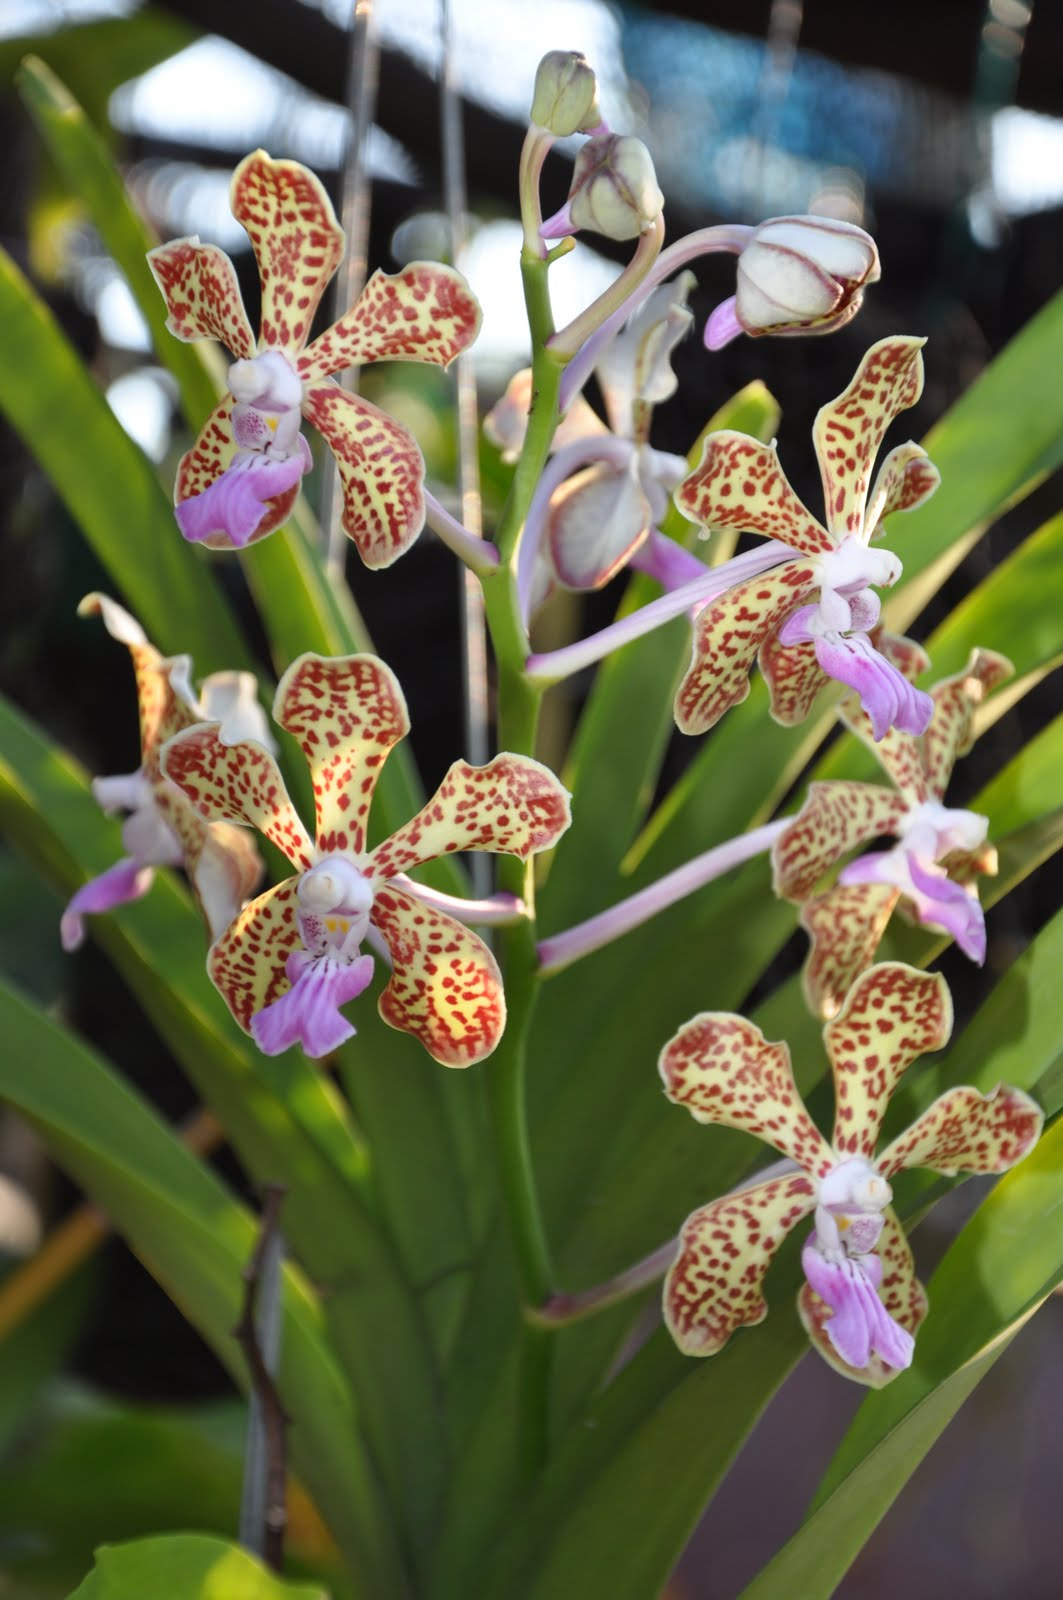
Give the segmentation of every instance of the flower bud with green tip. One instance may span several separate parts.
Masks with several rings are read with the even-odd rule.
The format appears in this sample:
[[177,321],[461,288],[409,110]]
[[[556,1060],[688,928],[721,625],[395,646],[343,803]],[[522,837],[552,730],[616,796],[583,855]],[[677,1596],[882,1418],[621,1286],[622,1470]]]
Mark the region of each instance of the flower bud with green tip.
[[581,52],[557,50],[546,53],[537,70],[530,116],[533,123],[556,137],[566,137],[578,132],[589,133],[601,126],[602,119],[598,101],[598,86],[594,72]]

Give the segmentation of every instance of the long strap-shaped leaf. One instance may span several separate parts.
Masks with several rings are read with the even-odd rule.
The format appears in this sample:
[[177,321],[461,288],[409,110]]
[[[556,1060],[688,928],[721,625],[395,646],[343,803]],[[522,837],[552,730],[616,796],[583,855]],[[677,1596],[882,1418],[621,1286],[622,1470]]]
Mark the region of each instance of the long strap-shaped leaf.
[[[0,1060],[0,1095],[34,1125],[57,1160],[106,1212],[147,1266],[235,1375],[242,1378],[242,1361],[230,1331],[239,1311],[242,1269],[254,1245],[254,1220],[95,1054],[0,983],[0,1027],[6,1044]],[[356,1440],[359,1432],[354,1400],[325,1335],[321,1311],[298,1275],[289,1269],[285,1275],[282,1387],[294,1420],[293,1441],[296,1464],[346,1549],[365,1600],[404,1593],[389,1515]]]

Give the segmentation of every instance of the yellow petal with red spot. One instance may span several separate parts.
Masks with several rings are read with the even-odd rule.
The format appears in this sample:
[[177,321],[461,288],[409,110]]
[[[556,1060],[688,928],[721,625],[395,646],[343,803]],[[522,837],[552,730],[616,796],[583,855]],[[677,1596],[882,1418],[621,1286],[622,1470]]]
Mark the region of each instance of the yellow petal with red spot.
[[440,263],[412,262],[395,275],[375,271],[353,307],[307,349],[296,365],[302,379],[312,381],[352,366],[384,360],[416,361],[446,367],[475,340],[482,319],[479,306],[462,274]]
[[313,865],[314,848],[293,806],[275,759],[262,745],[252,741],[224,744],[218,736],[219,723],[200,723],[171,740],[163,750],[162,765],[166,776],[211,820],[223,820],[255,826],[280,849],[294,866],[305,869]]
[[851,885],[839,885],[803,903],[800,920],[812,943],[802,976],[803,987],[808,1006],[815,1015],[825,1018],[834,1017],[857,976],[870,965],[901,892],[884,884],[863,883]]
[[1043,1111],[1031,1097],[1019,1089],[999,1085],[986,1096],[973,1087],[962,1086],[946,1091],[882,1152],[875,1165],[886,1178],[905,1168],[925,1167],[950,1176],[959,1173],[1003,1173],[1025,1157],[1039,1140],[1043,1125]]
[[324,437],[335,457],[343,489],[342,525],[368,567],[377,569],[389,566],[414,542],[424,523],[424,463],[419,448],[406,428],[368,401],[343,390],[330,379],[310,384],[304,396],[303,413]]
[[255,341],[244,306],[235,269],[227,254],[215,246],[201,244],[196,237],[175,240],[148,252],[148,263],[168,307],[167,327],[174,336],[186,342],[202,338],[216,339],[239,359],[248,359],[255,354]]
[[866,503],[873,464],[888,427],[899,413],[915,404],[923,389],[923,366],[921,352],[925,339],[896,335],[879,341],[865,353],[851,383],[842,394],[819,410],[814,424],[813,439],[822,477],[827,524],[837,544],[850,535],[863,536]]
[[208,973],[242,1029],[250,1033],[252,1017],[291,987],[285,969],[288,956],[302,945],[297,923],[297,877],[292,877],[269,889],[245,907],[210,949],[207,966]]
[[293,357],[306,343],[317,306],[342,257],[345,237],[323,186],[313,173],[296,161],[274,160],[260,149],[244,159],[233,173],[230,191],[232,213],[248,233],[257,259],[261,283],[260,348],[276,347]]
[[812,894],[823,874],[855,848],[881,835],[895,833],[907,809],[903,798],[882,786],[848,781],[812,782],[805,804],[789,826],[779,836],[772,847],[773,883],[776,894],[799,903]]
[[775,449],[741,433],[725,430],[707,435],[700,464],[676,489],[674,499],[682,515],[711,529],[728,529],[759,534],[779,540],[802,554],[813,555],[829,551],[835,542],[825,528],[808,512],[786,479]]

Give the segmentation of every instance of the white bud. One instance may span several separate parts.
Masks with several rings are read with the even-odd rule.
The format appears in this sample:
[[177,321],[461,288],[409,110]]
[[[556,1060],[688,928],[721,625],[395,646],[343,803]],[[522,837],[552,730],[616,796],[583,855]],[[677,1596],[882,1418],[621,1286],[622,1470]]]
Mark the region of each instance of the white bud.
[[531,110],[531,121],[557,137],[566,137],[577,132],[590,130],[600,125],[602,119],[598,103],[598,88],[595,75],[584,56],[580,52],[558,50],[547,53],[541,61],[537,70]]
[[577,157],[568,206],[572,226],[597,232],[616,241],[634,239],[656,222],[663,208],[664,198],[657,184],[653,161],[644,143],[633,136],[607,135],[589,140]]

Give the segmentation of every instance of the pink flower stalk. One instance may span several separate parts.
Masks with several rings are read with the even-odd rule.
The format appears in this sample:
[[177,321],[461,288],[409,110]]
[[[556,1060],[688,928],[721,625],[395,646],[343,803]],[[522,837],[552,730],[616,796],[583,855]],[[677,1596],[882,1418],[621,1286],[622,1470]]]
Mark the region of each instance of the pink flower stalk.
[[[834,1016],[854,979],[871,961],[895,909],[950,934],[966,955],[980,965],[985,959],[987,931],[974,880],[997,871],[996,849],[986,843],[987,819],[970,811],[946,808],[943,798],[957,758],[972,748],[974,713],[986,696],[1012,673],[1011,663],[993,651],[975,650],[963,672],[938,682],[932,691],[933,717],[921,738],[893,730],[876,744],[866,717],[852,704],[843,707],[843,719],[870,745],[894,787],[848,781],[814,782],[803,808],[776,840],[772,850],[775,892],[801,906],[801,922],[812,942],[802,978],[810,1009],[824,1017]],[[842,868],[833,887],[817,892],[825,875],[857,847],[884,836],[896,840],[892,848],[861,855]],[[915,647],[904,669],[913,672],[925,665],[925,656]]]
[[764,576],[737,586],[700,612],[695,628],[691,665],[676,694],[675,717],[682,732],[706,732],[730,708],[748,697],[750,666],[757,655],[770,690],[772,715],[785,726],[802,722],[829,677],[857,691],[878,740],[893,726],[916,735],[925,729],[933,707],[927,694],[914,688],[870,639],[881,605],[871,586],[891,586],[901,574],[901,562],[888,551],[870,549],[887,515],[919,506],[936,488],[940,478],[921,447],[910,442],[890,451],[871,486],[872,464],[888,427],[899,412],[915,404],[923,388],[922,339],[895,335],[870,347],[846,391],[819,411],[813,433],[824,489],[826,525],[821,525],[801,503],[784,476],[775,449],[734,431],[709,434],[699,466],[679,487],[674,498],[683,514],[711,529],[735,529],[764,535],[789,547],[793,555]]
[[299,742],[311,767],[317,808],[316,837],[312,841],[293,807],[274,757],[258,742],[224,743],[214,725],[191,728],[166,745],[163,769],[183,793],[207,815],[255,826],[284,853],[296,872],[254,900],[213,944],[207,970],[239,1024],[270,1055],[298,1042],[309,1056],[325,1055],[356,1032],[340,1009],[363,992],[372,977],[373,961],[360,947],[371,934],[381,939],[391,955],[392,973],[378,1005],[387,1024],[412,1034],[445,1066],[464,1067],[492,1053],[505,1027],[505,1001],[497,962],[481,939],[449,914],[464,908],[406,879],[408,869],[449,853],[470,850],[512,853],[523,859],[552,845],[569,823],[568,794],[550,771],[532,759],[503,752],[481,768],[455,761],[434,796],[406,825],[373,849],[366,848],[366,827],[373,791],[388,752],[410,729],[405,702],[393,673],[372,655],[326,658],[306,653],[288,668],[277,688],[274,717]]
[[257,345],[245,312],[233,264],[224,252],[193,237],[172,242],[149,252],[149,263],[167,304],[169,330],[182,340],[218,339],[237,357],[228,374],[230,394],[217,406],[179,467],[175,489],[178,522],[186,538],[219,549],[242,548],[276,530],[289,514],[312,456],[299,428],[304,417],[322,434],[336,459],[343,491],[343,527],[370,568],[389,566],[415,540],[425,520],[423,459],[410,432],[370,402],[341,388],[330,375],[348,367],[383,360],[423,361],[445,367],[475,339],[480,310],[460,273],[438,263],[413,262],[393,277],[377,271],[353,307],[307,347],[315,310],[343,255],[344,235],[319,179],[297,162],[274,160],[261,150],[247,157],[232,175],[231,211],[250,235],[261,277],[262,313]]
[[142,762],[134,773],[93,779],[93,794],[106,814],[126,812],[121,838],[127,855],[76,891],[62,915],[60,930],[64,950],[75,951],[85,939],[85,915],[106,913],[149,892],[157,866],[184,867],[213,938],[227,926],[262,878],[262,862],[252,841],[240,830],[225,824],[211,824],[161,772],[160,753],[163,743],[180,730],[210,718],[218,719],[224,738],[269,737],[251,673],[219,672],[204,679],[198,699],[191,690],[189,657],[163,658],[148,641],[139,625],[116,601],[93,592],[80,603],[79,615],[100,615],[110,635],[128,646],[136,674]]
[[[703,563],[660,533],[656,525],[665,516],[672,492],[687,471],[685,458],[654,450],[648,441],[655,407],[675,393],[677,382],[671,366],[672,351],[691,329],[693,318],[685,303],[694,279],[687,273],[657,290],[603,355],[597,373],[608,420],[608,427],[580,395],[558,428],[553,443],[554,456],[535,493],[526,520],[519,561],[519,583],[525,620],[546,598],[556,583],[575,592],[599,589],[628,564],[648,571],[669,589],[704,573]],[[531,396],[531,373],[518,372],[484,422],[485,433],[513,460],[523,444]]]
[[738,258],[736,294],[717,307],[707,321],[703,339],[709,350],[718,350],[742,333],[752,336],[797,336],[832,333],[849,322],[859,312],[865,285],[878,281],[881,274],[876,243],[864,230],[852,224],[824,216],[801,215],[769,219],[753,229]]
[[901,1170],[919,1166],[943,1173],[1002,1173],[1028,1154],[1041,1134],[1043,1112],[1024,1091],[1000,1085],[985,1097],[971,1086],[949,1089],[876,1156],[876,1147],[887,1104],[907,1068],[921,1053],[942,1048],[952,1032],[951,1000],[944,979],[895,962],[872,967],[854,985],[837,1017],[822,1030],[836,1094],[832,1143],[823,1138],[799,1096],[786,1043],[769,1043],[758,1028],[737,1014],[702,1013],[683,1026],[665,1048],[658,1063],[667,1096],[701,1121],[748,1131],[790,1159],[798,1170],[742,1188],[695,1211],[686,1221],[664,1287],[664,1319],[680,1350],[689,1355],[712,1356],[742,1326],[760,1323],[768,1312],[762,1289],[765,1274],[784,1237],[808,1217],[814,1222],[801,1256],[805,1280],[797,1308],[814,1347],[838,1372],[864,1385],[881,1388],[909,1364],[928,1302],[902,1228],[892,1206],[890,1180]]

